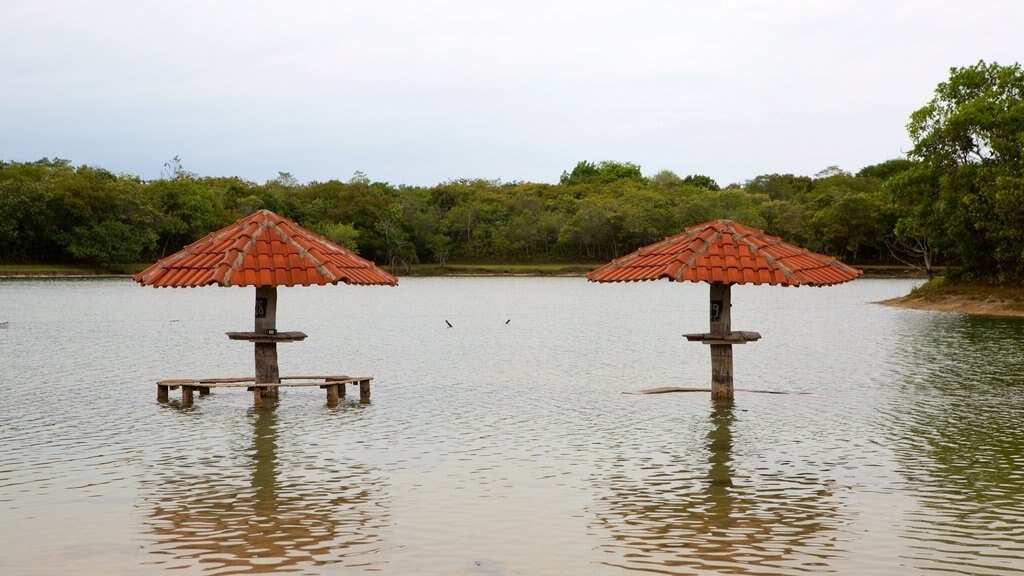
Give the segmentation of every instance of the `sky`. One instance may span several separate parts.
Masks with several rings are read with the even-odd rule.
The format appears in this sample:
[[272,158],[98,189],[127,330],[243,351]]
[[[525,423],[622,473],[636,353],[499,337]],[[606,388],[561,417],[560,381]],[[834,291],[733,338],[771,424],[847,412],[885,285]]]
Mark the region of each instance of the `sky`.
[[904,155],[912,146],[905,130],[911,112],[925,105],[952,68],[993,61],[1008,65],[1024,59],[1024,2],[1010,0],[576,1],[381,0],[303,1],[0,0],[0,161],[26,161],[57,157],[147,179],[159,178],[166,162],[177,155],[184,169],[202,176],[237,176],[260,183],[287,171],[300,182],[346,180],[359,170],[375,181],[427,186],[463,177],[551,183],[581,160],[633,162],[647,175],[668,169],[679,175],[704,174],[724,185],[771,173],[812,175],[832,165],[850,171]]

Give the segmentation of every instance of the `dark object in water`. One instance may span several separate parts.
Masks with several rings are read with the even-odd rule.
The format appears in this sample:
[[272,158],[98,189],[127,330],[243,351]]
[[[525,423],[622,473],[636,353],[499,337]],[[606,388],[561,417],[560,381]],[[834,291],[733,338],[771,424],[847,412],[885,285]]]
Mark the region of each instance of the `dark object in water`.
[[505,323],[507,326],[510,323],[511,319],[508,319]]
[[454,326],[447,320],[445,320],[446,323],[448,328],[452,328]]
[[502,565],[490,560],[477,560],[472,563],[476,570],[473,572],[487,576],[500,576],[508,573],[507,572]]

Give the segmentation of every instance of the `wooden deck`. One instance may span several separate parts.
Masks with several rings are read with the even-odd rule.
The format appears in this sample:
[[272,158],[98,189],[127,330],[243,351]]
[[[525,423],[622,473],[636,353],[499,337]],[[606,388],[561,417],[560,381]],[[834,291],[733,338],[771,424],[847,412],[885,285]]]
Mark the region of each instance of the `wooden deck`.
[[346,384],[359,386],[361,403],[370,403],[370,383],[373,377],[353,377],[342,375],[330,375],[328,376],[281,376],[278,383],[261,383],[257,385],[253,377],[212,378],[202,379],[170,379],[157,381],[157,401],[166,403],[169,399],[169,391],[180,387],[182,391],[182,405],[189,405],[193,403],[194,392],[198,391],[201,396],[209,395],[213,388],[245,388],[253,393],[254,405],[260,405],[266,393],[289,387],[318,387],[326,390],[327,404],[331,406],[336,405],[341,397],[346,397]]

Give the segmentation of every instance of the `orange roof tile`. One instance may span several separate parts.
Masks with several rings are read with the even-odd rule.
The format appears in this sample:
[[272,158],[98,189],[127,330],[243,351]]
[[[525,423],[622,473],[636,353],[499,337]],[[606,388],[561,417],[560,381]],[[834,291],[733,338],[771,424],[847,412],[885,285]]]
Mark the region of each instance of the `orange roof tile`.
[[162,259],[133,278],[141,284],[159,287],[190,287],[211,285],[234,286],[325,285],[341,282],[360,285],[397,285],[397,278],[385,272],[372,263],[270,211],[262,210],[227,227],[212,233],[172,255]]
[[858,278],[863,272],[829,257],[802,249],[783,242],[779,238],[729,220],[719,220],[686,228],[684,232],[626,255],[588,274],[588,280],[598,282],[616,282],[664,279],[682,281],[736,284],[765,284],[789,286],[821,286],[838,284]]

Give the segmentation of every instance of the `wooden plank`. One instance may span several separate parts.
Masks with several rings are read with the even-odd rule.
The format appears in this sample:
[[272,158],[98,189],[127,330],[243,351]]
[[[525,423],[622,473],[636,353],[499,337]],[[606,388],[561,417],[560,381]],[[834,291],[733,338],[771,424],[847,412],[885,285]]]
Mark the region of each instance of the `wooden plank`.
[[191,379],[172,379],[158,381],[157,400],[167,402],[168,391],[180,387],[182,388],[182,405],[191,405],[194,401],[194,392],[198,390],[201,396],[208,395],[213,388],[245,388],[253,393],[254,406],[259,406],[269,399],[277,399],[279,388],[296,387],[318,387],[326,390],[328,405],[336,405],[339,399],[346,396],[346,384],[358,385],[360,389],[360,403],[370,403],[370,387],[373,377],[352,377],[340,375],[307,376],[289,376],[278,378],[284,382],[257,382],[255,378],[244,377]]
[[[295,381],[288,378],[280,378],[284,382],[258,383],[258,387],[271,388],[304,387],[318,386],[322,388],[329,384],[358,384],[371,382],[374,378],[370,377],[338,379],[333,378],[321,378],[310,381]],[[251,388],[256,384],[253,378],[225,378],[223,379],[206,379],[189,381],[195,388]],[[173,389],[178,386],[168,385]]]
[[[185,384],[212,387],[229,387],[233,384],[251,386],[256,380],[252,377],[221,377],[217,378],[185,379],[168,379],[157,381],[157,384],[176,388],[181,385]],[[328,375],[324,376],[314,375],[305,375],[301,376],[282,376],[278,379],[282,381],[280,385],[295,380],[317,381],[321,384],[328,382],[358,383],[365,380],[372,381],[374,377],[353,377],[342,375]]]
[[177,386],[184,384],[190,384],[198,382],[197,380],[187,379],[170,379],[166,380],[161,380],[157,382],[158,385]]
[[742,344],[759,340],[761,337],[760,333],[749,331],[738,331],[731,332],[724,336],[718,336],[711,333],[707,333],[685,334],[683,335],[688,341],[697,342],[708,345],[719,344]]
[[278,332],[272,334],[257,332],[247,332],[233,331],[224,333],[232,340],[241,341],[271,343],[287,343],[301,341],[308,337],[305,333],[298,331]]
[[[259,383],[258,387],[273,388],[304,387],[310,387],[315,386],[323,388],[327,385],[332,383],[343,384],[348,383],[357,384],[361,380],[354,380],[350,382],[346,381],[322,381],[300,382]],[[254,386],[254,382],[250,381],[247,383],[207,383],[205,382],[201,385],[211,388],[250,388]]]

